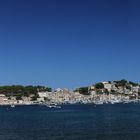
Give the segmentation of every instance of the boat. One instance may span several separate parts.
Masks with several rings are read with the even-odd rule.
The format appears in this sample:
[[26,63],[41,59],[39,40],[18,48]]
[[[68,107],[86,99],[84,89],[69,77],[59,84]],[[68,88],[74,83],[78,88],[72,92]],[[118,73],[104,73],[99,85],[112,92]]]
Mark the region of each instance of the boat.
[[47,104],[46,106],[50,108],[61,108],[61,106],[59,106],[55,103],[51,103],[53,104]]
[[61,106],[51,105],[47,105],[47,107],[52,108],[59,108],[60,110]]
[[116,104],[122,102],[120,100],[116,100],[114,99],[109,102],[112,104]]
[[101,105],[104,104],[102,101],[98,101],[94,103],[97,105]]
[[61,106],[56,106],[56,108],[61,109]]
[[15,108],[15,105],[11,105],[11,108]]
[[47,105],[47,107],[51,108],[55,108],[57,106]]

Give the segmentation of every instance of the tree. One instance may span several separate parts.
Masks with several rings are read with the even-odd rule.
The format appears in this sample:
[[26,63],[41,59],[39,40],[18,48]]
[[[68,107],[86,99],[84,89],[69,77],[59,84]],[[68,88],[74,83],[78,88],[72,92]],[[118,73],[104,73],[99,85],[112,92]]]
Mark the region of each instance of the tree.
[[126,85],[126,89],[131,90],[131,86],[130,85]]
[[129,85],[130,84],[133,86],[138,86],[138,83],[135,83],[131,81],[129,81]]
[[22,96],[23,95],[19,94],[14,95],[16,96],[16,100],[22,100]]
[[126,81],[128,80],[123,79],[119,81],[115,81],[117,87],[120,86],[125,87],[128,82]]
[[31,86],[26,86],[25,89],[26,93],[35,95],[36,93],[37,95],[38,90],[37,92],[37,87],[30,85]]
[[111,94],[116,94],[116,91],[111,89]]
[[48,87],[42,86],[33,86],[31,85],[27,86],[17,85],[14,85],[10,86],[0,86],[0,94],[5,94],[5,96],[10,97],[11,96],[15,96],[17,94],[21,94],[21,96],[29,97],[31,95],[36,95],[38,92],[38,88],[40,92],[41,91],[51,91],[52,89]]
[[46,97],[44,97],[44,99],[46,102],[50,102],[50,99]]
[[45,91],[51,92],[52,90],[53,89],[48,87],[42,86],[36,86],[37,90],[37,91],[42,92],[47,92]]
[[79,93],[85,95],[89,95],[90,93],[88,91],[88,87],[83,87],[79,88]]
[[37,94],[31,97],[31,101],[36,101],[37,99],[38,97],[39,99],[39,95]]
[[104,84],[102,83],[96,83],[95,86],[96,89],[103,89],[104,88]]
[[105,94],[109,95],[109,93],[108,89],[105,89],[104,92]]

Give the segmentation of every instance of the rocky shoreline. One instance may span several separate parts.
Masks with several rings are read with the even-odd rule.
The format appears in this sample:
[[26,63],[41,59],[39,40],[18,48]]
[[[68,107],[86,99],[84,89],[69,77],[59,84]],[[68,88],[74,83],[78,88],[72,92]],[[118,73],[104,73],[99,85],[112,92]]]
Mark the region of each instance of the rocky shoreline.
[[20,103],[14,104],[0,104],[0,106],[12,106],[10,107],[15,106],[13,107],[18,106],[28,106],[35,105],[39,105],[43,106],[41,105],[46,106],[51,108],[55,108],[56,107],[57,109],[57,106],[70,105],[83,104],[87,105],[90,104],[97,105],[112,104],[112,105],[115,104],[119,104],[123,103],[121,104],[135,103],[140,103],[140,100],[128,100],[130,101],[125,101],[111,102],[96,102],[82,103],[83,102],[75,103],[57,103],[59,104],[55,103],[56,104],[52,103],[37,103],[23,104],[25,103],[21,104]]

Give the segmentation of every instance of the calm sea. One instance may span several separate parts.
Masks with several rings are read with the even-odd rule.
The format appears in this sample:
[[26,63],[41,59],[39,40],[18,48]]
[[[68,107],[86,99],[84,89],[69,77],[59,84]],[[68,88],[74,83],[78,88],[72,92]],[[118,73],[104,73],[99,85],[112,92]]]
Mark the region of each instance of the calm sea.
[[92,105],[66,105],[59,109],[51,109],[44,106],[19,106],[15,108],[11,108],[7,106],[0,107],[0,140],[140,140],[140,103],[125,104],[105,105],[100,105],[96,106]]

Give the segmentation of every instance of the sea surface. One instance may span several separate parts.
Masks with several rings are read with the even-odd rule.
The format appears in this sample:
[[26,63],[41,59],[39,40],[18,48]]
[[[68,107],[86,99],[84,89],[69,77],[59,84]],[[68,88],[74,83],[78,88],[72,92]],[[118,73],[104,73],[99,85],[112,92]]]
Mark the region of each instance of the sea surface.
[[61,109],[57,109],[49,108],[45,106],[16,106],[15,108],[11,108],[7,106],[0,106],[0,140],[140,140],[140,103],[130,103],[128,104],[120,104],[108,105],[110,104],[102,105],[64,105]]

